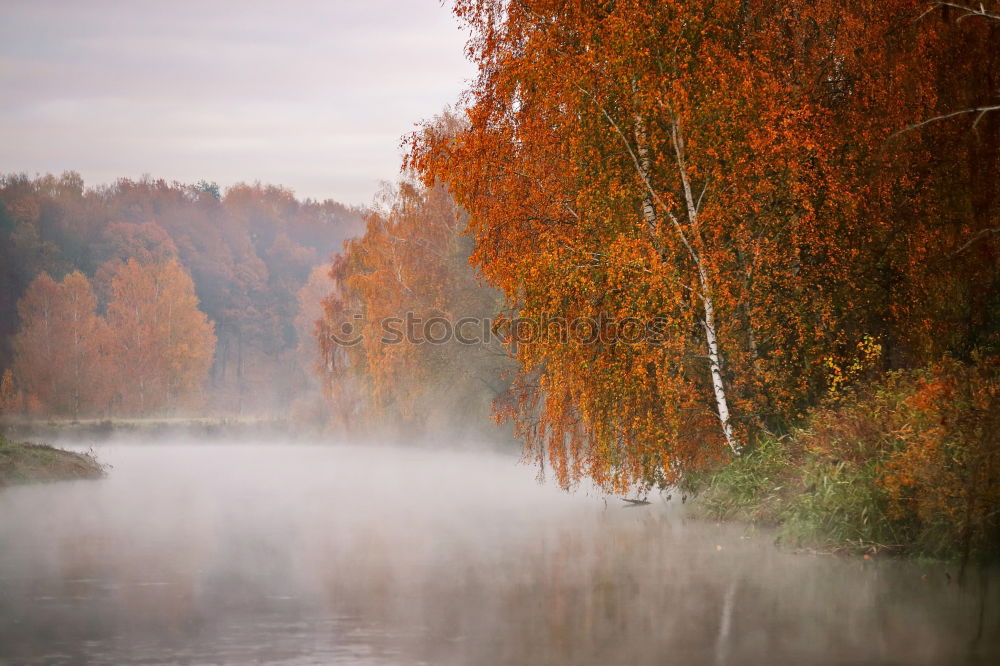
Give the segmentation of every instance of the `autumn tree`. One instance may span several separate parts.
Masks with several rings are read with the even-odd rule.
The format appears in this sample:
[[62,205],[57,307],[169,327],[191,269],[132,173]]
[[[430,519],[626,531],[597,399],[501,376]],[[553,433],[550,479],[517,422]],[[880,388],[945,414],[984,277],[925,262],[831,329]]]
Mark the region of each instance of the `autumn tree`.
[[16,414],[22,412],[24,408],[24,397],[23,393],[17,389],[14,383],[13,371],[7,368],[0,377],[0,414]]
[[[324,315],[317,332],[322,354],[325,389],[342,421],[357,420],[360,409],[367,409],[378,420],[407,424],[411,428],[478,427],[488,421],[490,400],[505,390],[501,370],[508,364],[505,352],[483,334],[483,328],[498,311],[499,303],[496,292],[480,284],[468,260],[472,240],[462,236],[467,217],[442,186],[425,187],[407,179],[381,193],[377,207],[369,214],[365,235],[347,242],[332,266],[333,287],[324,302]],[[457,336],[455,328],[464,318],[462,339]],[[444,116],[438,126],[455,121]],[[357,392],[361,395],[362,405],[355,404]]]
[[316,330],[323,317],[323,300],[328,297],[336,298],[340,295],[332,293],[334,285],[331,277],[332,265],[323,264],[313,268],[306,283],[300,289],[297,295],[298,310],[294,322],[298,338],[297,357],[302,370],[310,376],[314,377],[321,358],[319,345],[316,336]]
[[926,8],[915,2],[799,3],[714,2],[581,4],[472,0],[457,2],[455,11],[474,31],[469,49],[481,72],[469,94],[468,127],[453,137],[430,127],[413,137],[410,162],[431,184],[440,178],[470,216],[475,262],[518,314],[533,320],[617,322],[632,318],[657,322],[656,338],[629,345],[616,336],[590,341],[551,339],[518,347],[520,395],[507,409],[539,460],[547,460],[565,485],[587,475],[609,488],[668,482],[700,460],[740,454],[760,431],[785,429],[821,395],[830,368],[850,362],[859,342],[873,336],[886,344],[885,364],[911,363],[962,345],[962,337],[989,329],[978,304],[996,295],[996,261],[987,243],[975,245],[984,262],[960,256],[996,207],[970,179],[983,178],[995,193],[996,154],[951,138],[946,156],[932,150],[943,138],[892,135],[963,95],[979,95],[988,65],[966,62],[976,86],[956,91],[948,73],[958,43],[971,43],[992,63],[987,28],[912,22]]
[[176,260],[143,265],[133,259],[120,266],[112,279],[112,295],[107,310],[107,318],[112,340],[111,350],[117,395],[115,405],[123,413],[142,414],[196,400],[209,369],[216,340],[212,323],[198,308],[198,302],[190,276]]
[[60,247],[44,234],[45,227],[46,197],[39,192],[38,184],[23,175],[12,174],[0,177],[0,363],[5,365],[10,361],[12,350],[9,345],[18,328],[17,302],[22,298],[33,279],[43,272],[47,272],[51,275],[60,275],[67,271],[67,264]]
[[737,382],[779,383],[768,366],[771,353],[784,357],[781,367],[805,352],[796,300],[782,302],[770,295],[779,289],[792,296],[803,291],[786,267],[795,259],[793,233],[775,233],[787,219],[809,215],[801,194],[809,147],[775,128],[799,122],[796,106],[788,103],[760,55],[739,50],[738,3],[659,5],[626,2],[604,9],[521,2],[502,11],[493,3],[459,3],[457,10],[482,37],[473,42],[481,65],[468,130],[454,141],[439,142],[432,132],[416,139],[413,163],[431,177],[441,177],[471,215],[471,228],[477,237],[476,260],[524,318],[594,321],[659,320],[659,339],[632,345],[546,339],[518,350],[526,381],[514,415],[533,449],[548,459],[563,484],[586,474],[610,486],[671,477],[678,461],[693,454],[687,442],[712,440],[712,419],[721,442],[738,455],[757,406],[732,390]]
[[96,315],[96,299],[88,279],[81,272],[73,272],[58,283],[44,272],[34,280],[18,305],[21,327],[14,341],[15,357],[14,368],[17,385],[38,401],[47,413],[77,416],[102,410],[107,407],[104,377],[108,367],[108,337],[104,322]]
[[200,307],[215,324],[218,338],[212,373],[212,408],[226,411],[246,409],[284,409],[302,380],[293,358],[298,341],[293,321],[296,314],[296,295],[312,268],[338,248],[345,237],[362,229],[360,210],[331,201],[299,200],[286,188],[261,185],[236,185],[223,194],[208,181],[190,185],[145,177],[139,180],[121,179],[110,185],[86,188],[78,173],[69,172],[59,176],[43,175],[32,178],[21,174],[0,175],[0,369],[10,366],[12,337],[19,327],[16,304],[32,281],[42,270],[57,277],[78,269],[91,279],[102,310],[111,292],[112,275],[131,258],[144,265],[177,259],[193,279]]

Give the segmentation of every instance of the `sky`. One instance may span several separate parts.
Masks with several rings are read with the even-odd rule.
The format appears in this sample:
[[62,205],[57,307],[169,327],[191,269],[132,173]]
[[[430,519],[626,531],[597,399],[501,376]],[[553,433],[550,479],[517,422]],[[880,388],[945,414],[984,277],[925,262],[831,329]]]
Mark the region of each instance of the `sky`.
[[394,180],[399,175],[401,137],[457,100],[475,72],[463,54],[467,35],[440,0],[326,0],[220,1],[0,0],[0,172],[55,173],[78,170],[88,185],[111,183],[121,177],[149,176],[184,182],[215,181],[224,188],[234,183],[258,181],[289,186],[300,198],[333,199],[356,206],[370,203],[381,182]]

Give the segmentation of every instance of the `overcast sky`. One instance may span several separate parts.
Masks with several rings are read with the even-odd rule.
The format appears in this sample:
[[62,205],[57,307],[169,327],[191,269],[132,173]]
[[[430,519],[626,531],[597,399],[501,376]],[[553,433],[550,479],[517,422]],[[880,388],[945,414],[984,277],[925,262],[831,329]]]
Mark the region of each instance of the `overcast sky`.
[[238,181],[259,181],[290,186],[300,198],[333,198],[349,204],[368,204],[380,180],[393,180],[399,172],[400,137],[456,99],[475,70],[464,58],[465,35],[441,0],[156,1],[0,0],[0,172],[55,173],[78,170],[89,186],[144,174],[186,182],[214,180],[224,187]]

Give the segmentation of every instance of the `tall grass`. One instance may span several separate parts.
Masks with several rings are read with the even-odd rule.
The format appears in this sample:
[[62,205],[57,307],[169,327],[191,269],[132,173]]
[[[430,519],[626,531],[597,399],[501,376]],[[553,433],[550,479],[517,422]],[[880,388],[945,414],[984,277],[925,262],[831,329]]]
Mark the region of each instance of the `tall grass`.
[[696,515],[778,525],[779,540],[789,545],[848,551],[888,551],[939,558],[996,559],[1000,554],[1000,362],[995,355],[966,364],[949,361],[920,371],[894,373],[814,410],[800,429],[783,438],[765,438],[752,452],[719,469],[685,478],[686,489],[694,494]]

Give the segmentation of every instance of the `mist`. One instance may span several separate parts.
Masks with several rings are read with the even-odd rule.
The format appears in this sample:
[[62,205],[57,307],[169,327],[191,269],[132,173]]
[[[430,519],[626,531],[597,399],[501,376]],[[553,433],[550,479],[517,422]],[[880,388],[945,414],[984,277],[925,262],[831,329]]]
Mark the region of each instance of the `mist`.
[[15,663],[144,663],[547,664],[661,663],[667,653],[679,663],[988,663],[998,655],[988,629],[996,623],[997,580],[990,580],[988,613],[981,617],[981,580],[970,591],[949,583],[950,568],[799,555],[774,549],[770,532],[685,520],[679,498],[654,497],[651,506],[634,506],[586,487],[567,494],[551,483],[541,485],[513,452],[474,450],[441,440],[439,446],[320,444],[276,439],[235,441],[175,436],[161,439],[120,437],[95,447],[112,472],[105,481],[11,488],[0,494],[0,626],[0,653]]

